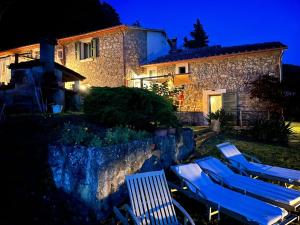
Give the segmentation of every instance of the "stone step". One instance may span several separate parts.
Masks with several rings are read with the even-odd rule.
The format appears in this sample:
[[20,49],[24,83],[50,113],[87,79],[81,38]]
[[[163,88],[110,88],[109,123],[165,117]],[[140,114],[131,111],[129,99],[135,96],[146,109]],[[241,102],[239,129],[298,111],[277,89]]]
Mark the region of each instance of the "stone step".
[[216,133],[212,131],[210,131],[210,130],[200,135],[197,135],[195,139],[194,139],[196,143],[196,147],[198,147],[204,142],[208,139],[216,135]]

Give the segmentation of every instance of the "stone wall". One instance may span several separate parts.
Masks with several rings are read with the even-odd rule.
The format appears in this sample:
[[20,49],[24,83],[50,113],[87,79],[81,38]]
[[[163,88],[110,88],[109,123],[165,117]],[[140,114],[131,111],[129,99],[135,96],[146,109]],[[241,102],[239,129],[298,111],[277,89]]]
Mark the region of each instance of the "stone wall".
[[[81,60],[75,58],[75,41],[64,45],[65,46],[58,46],[57,49],[63,47],[65,52],[65,66],[85,76],[87,78],[81,83],[85,84],[89,84],[92,86],[105,86],[114,87],[126,85],[126,78],[130,78],[134,74],[139,74],[142,68],[139,66],[147,57],[147,31],[141,30],[131,30],[131,29],[121,32],[116,32],[99,35],[99,55],[98,57]],[[56,62],[60,62],[60,60],[56,58]]]
[[112,211],[113,207],[123,202],[127,196],[125,184],[125,175],[139,172],[157,170],[168,167],[176,161],[179,161],[189,156],[194,149],[193,131],[189,129],[184,129],[180,134],[161,137],[156,137],[141,141],[135,141],[131,143],[103,148],[70,147],[58,146],[49,146],[49,164],[51,168],[55,185],[71,195],[75,198],[85,203],[87,207],[92,208],[100,220],[106,218]]
[[[257,100],[250,99],[249,91],[250,87],[250,82],[258,78],[259,75],[270,74],[268,75],[279,77],[280,75],[280,50],[272,50],[258,53],[247,53],[228,56],[213,57],[195,60],[189,62],[189,68],[191,83],[185,85],[184,94],[184,104],[180,107],[180,111],[189,112],[206,113],[208,105],[207,98],[203,97],[205,91],[210,91],[219,90],[222,92],[236,92],[238,95],[238,106],[243,110],[257,110],[259,111],[264,110],[263,106],[257,103]],[[175,67],[176,63],[172,64],[157,66],[158,75],[173,74],[175,73]]]
[[[64,46],[65,56],[65,66],[81,74],[87,78],[81,83],[88,84],[95,86],[109,86],[114,87],[124,85],[124,76],[123,53],[122,54],[123,46],[123,38],[121,32],[117,32],[115,33],[111,33],[99,36],[99,49],[99,56],[94,58],[90,58],[82,60],[76,59],[75,50],[75,42],[70,42]],[[57,58],[56,60],[58,63],[59,61]]]

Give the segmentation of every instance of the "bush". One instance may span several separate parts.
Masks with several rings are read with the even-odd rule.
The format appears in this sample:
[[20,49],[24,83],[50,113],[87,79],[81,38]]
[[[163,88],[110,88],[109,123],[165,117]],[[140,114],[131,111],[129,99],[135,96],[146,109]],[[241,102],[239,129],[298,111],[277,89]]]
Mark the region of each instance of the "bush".
[[102,88],[96,87],[98,88],[92,88],[89,94],[85,99],[84,104],[84,113],[93,120],[107,126],[128,126],[137,129],[148,130],[156,126],[161,126],[172,127],[177,126],[178,122],[171,102],[165,99],[165,98],[145,89],[122,87],[112,88],[106,87]]
[[69,145],[73,146],[80,145],[90,147],[100,147],[131,142],[129,141],[145,139],[151,135],[145,131],[136,131],[131,129],[127,127],[118,127],[114,129],[109,129],[102,138],[90,132],[87,126],[79,125],[74,125],[69,122],[65,123],[61,133],[60,143],[64,145]]
[[74,125],[69,122],[65,123],[61,133],[61,136],[60,143],[66,145],[71,145],[75,146],[76,145],[80,145],[90,147],[98,147],[102,146],[102,142],[99,137],[94,134],[90,133],[87,127],[83,125]]
[[288,143],[288,139],[290,134],[292,133],[292,129],[291,128],[290,123],[285,123],[285,121],[281,120],[272,119],[270,120],[257,120],[254,125],[249,131],[250,136],[254,139],[258,141],[266,142],[279,143],[284,144]]
[[210,124],[211,122],[211,120],[218,120],[220,121],[220,125],[221,129],[222,129],[226,128],[229,124],[229,123],[232,119],[232,115],[229,113],[225,112],[225,110],[224,109],[220,109],[213,113],[214,112],[209,113],[207,117],[207,120]]
[[123,143],[127,143],[133,140],[137,140],[144,139],[150,136],[146,131],[136,131],[131,129],[127,127],[118,127],[114,129],[109,129],[106,133],[103,143],[103,145],[107,146],[108,145],[113,145]]

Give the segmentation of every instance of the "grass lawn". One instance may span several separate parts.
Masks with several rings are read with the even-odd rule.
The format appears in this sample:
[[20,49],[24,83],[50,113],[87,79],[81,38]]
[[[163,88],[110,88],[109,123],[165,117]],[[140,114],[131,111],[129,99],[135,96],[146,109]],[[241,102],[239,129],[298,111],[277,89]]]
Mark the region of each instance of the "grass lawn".
[[[207,156],[213,156],[218,158],[222,158],[221,155],[215,146],[218,144],[229,141],[236,145],[242,152],[255,156],[265,164],[275,165],[300,170],[300,123],[292,123],[294,135],[291,135],[291,140],[288,146],[283,146],[267,144],[238,139],[223,135],[218,135],[211,138],[206,141],[199,146],[197,146],[195,158],[201,158]],[[174,199],[179,198],[180,203],[182,203],[187,210],[192,216],[195,220],[196,224],[208,224],[206,221],[206,209],[200,204],[192,200],[188,199],[180,194],[176,194]],[[236,221],[222,214],[220,224],[241,224]],[[217,224],[217,220],[215,222],[211,224]],[[300,223],[296,224],[300,225]]]

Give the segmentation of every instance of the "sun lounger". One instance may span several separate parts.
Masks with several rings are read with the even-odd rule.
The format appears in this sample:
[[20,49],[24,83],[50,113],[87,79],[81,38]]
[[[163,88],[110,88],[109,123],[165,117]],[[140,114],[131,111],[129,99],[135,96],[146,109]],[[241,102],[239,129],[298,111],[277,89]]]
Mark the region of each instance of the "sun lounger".
[[[180,225],[177,218],[175,213],[174,206],[176,206],[183,214],[185,218],[184,224],[190,224],[195,225],[192,219],[182,206],[178,202],[171,198],[170,192],[168,186],[163,170],[161,171],[156,171],[144,173],[140,173],[128,176],[126,176],[126,182],[129,194],[131,206],[130,208],[127,204],[125,207],[129,213],[133,220],[135,225],[153,225],[157,224],[162,225]],[[113,208],[116,215],[123,224],[128,224],[127,221],[117,208]]]
[[201,167],[201,169],[209,175],[215,180],[219,183],[234,190],[238,191],[245,194],[278,206],[286,209],[290,211],[296,211],[300,204],[300,192],[295,190],[286,188],[275,184],[268,183],[263,181],[240,175],[235,173],[219,160],[213,157],[208,157],[194,161]]
[[[288,224],[293,221],[297,220],[297,216],[288,214],[286,210],[281,208],[242,194],[226,188],[213,182],[201,169],[196,163],[189,163],[191,164],[179,165],[171,167],[175,174],[177,175],[184,185],[178,188],[182,192],[187,194],[188,196],[205,203],[209,208],[209,220],[211,217],[211,208],[217,209],[217,211],[223,213],[236,219],[243,223],[250,224],[270,225],[273,224]],[[188,190],[185,189],[184,184],[187,188]],[[171,185],[174,187],[177,185]]]
[[[288,184],[296,185],[300,186],[300,171],[279,167],[262,164],[259,160],[254,157],[241,153],[232,143],[227,142],[222,144],[217,145],[217,147],[228,161],[230,162],[230,165],[236,169],[242,174],[252,175],[268,179],[279,181]],[[247,160],[248,157],[250,161]]]

